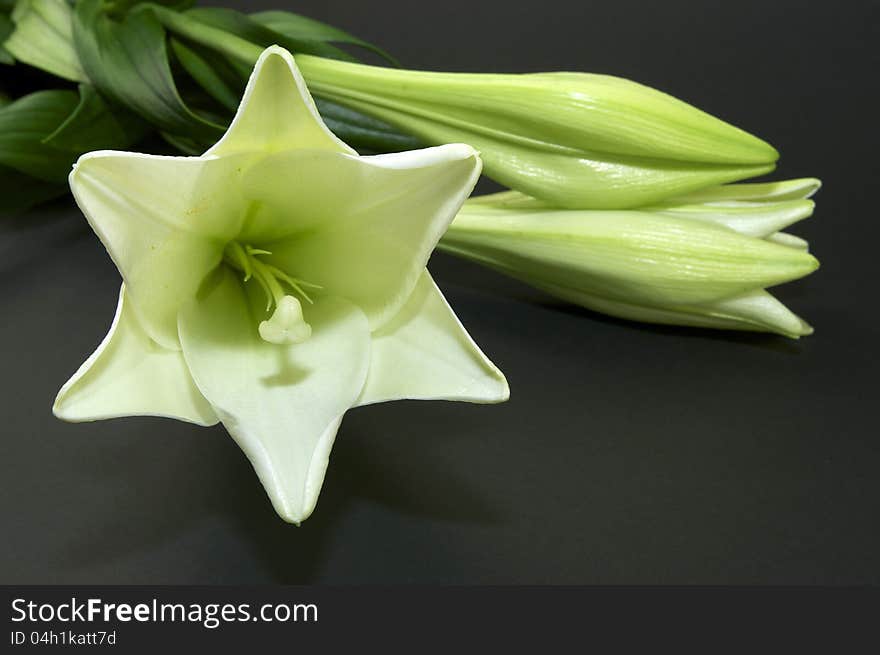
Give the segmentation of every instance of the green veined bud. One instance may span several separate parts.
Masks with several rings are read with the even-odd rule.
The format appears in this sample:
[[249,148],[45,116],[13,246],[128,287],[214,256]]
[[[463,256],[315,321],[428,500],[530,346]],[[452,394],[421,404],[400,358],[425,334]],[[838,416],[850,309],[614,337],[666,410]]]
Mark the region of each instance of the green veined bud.
[[441,241],[441,249],[471,259],[519,279],[560,298],[600,312],[638,321],[706,327],[773,332],[794,338],[812,333],[812,328],[768,293],[765,288],[803,277],[818,268],[818,261],[806,251],[806,242],[780,231],[812,213],[813,203],[806,197],[818,188],[818,180],[799,180],[783,183],[721,187],[670,201],[661,206],[637,211],[569,210],[551,208],[541,201],[510,192],[469,200]]
[[638,207],[708,186],[744,179],[772,171],[779,155],[769,144],[666,94],[634,82],[610,76],[579,73],[502,74],[460,74],[388,69],[299,55],[298,62],[313,92],[392,124],[430,143],[466,142],[480,151],[486,175],[509,187],[565,208],[615,209]]

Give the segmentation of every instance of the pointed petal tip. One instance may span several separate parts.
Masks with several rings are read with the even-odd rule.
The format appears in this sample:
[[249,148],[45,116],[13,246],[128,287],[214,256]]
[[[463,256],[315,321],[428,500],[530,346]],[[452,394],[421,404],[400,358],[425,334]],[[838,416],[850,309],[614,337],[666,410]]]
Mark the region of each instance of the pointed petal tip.
[[304,86],[304,82],[302,75],[292,52],[279,45],[273,44],[264,49],[257,60],[251,74],[251,78],[256,77],[263,68],[275,60],[286,65],[290,71],[292,77],[298,82],[302,81]]
[[[802,220],[811,217],[815,211],[816,203],[812,199],[806,198],[801,201],[802,207],[795,220]],[[816,192],[814,190],[808,193],[812,195]]]
[[800,251],[804,258],[804,272],[800,277],[804,277],[816,271],[821,265],[818,259],[810,253],[806,251]]
[[480,351],[484,364],[491,369],[487,374],[491,381],[483,380],[476,383],[474,387],[465,391],[458,397],[451,397],[449,399],[477,404],[499,404],[508,401],[510,397],[510,388],[506,377],[501,370]]
[[291,52],[285,48],[276,43],[266,47],[260,57],[279,56],[285,58],[294,58]]
[[500,369],[487,359],[486,361],[492,366],[494,376],[497,382],[497,393],[494,395],[484,394],[479,402],[486,404],[498,404],[509,401],[510,395],[510,388],[506,377]]
[[59,390],[54,400],[52,407],[52,413],[55,418],[70,423],[77,423],[94,421],[96,418],[76,412],[75,409],[75,403],[68,402],[69,393],[79,377],[79,372],[76,373]]
[[813,327],[799,316],[792,314],[793,318],[798,324],[791,331],[785,332],[780,332],[782,335],[794,340],[799,340],[800,338],[812,335],[815,331]]
[[279,63],[285,63],[295,77],[301,75],[299,68],[292,53],[280,45],[274,44],[264,49],[254,66],[252,73],[254,75],[273,60],[280,60]]
[[506,378],[503,374],[501,374],[502,382],[502,390],[496,402],[500,403],[508,401],[510,398],[510,388]]
[[762,148],[766,154],[768,162],[775,163],[779,161],[780,155],[779,151],[773,146],[765,141],[759,139],[762,145]]
[[811,197],[822,188],[823,184],[821,180],[817,178],[803,178],[802,182],[804,189],[804,199]]
[[774,286],[785,281],[792,281],[804,278],[815,272],[820,266],[820,262],[814,255],[803,249],[794,248],[784,244],[772,241],[768,241],[777,247],[779,252],[784,255],[787,260],[786,268],[788,272],[781,277],[779,281],[767,286]]
[[726,132],[725,144],[719,143],[718,155],[724,157],[721,161],[730,163],[737,162],[743,165],[769,166],[773,169],[780,158],[780,153],[776,148],[766,141],[746,131],[722,121],[723,124],[731,128],[734,132]]
[[480,158],[480,153],[475,148],[467,144],[461,143],[452,143],[450,144],[446,144],[438,147],[443,148],[450,153],[450,158],[466,159],[471,157]]
[[323,478],[323,471],[314,493],[309,493],[309,488],[305,490],[306,496],[298,500],[293,498],[282,489],[277,488],[272,490],[266,487],[273,508],[278,516],[286,523],[301,527],[302,523],[312,515],[316,507]]
[[325,124],[318,110],[292,53],[277,44],[264,48],[254,64],[238,109],[225,134],[202,156],[227,154],[236,151],[258,151],[268,146],[271,150],[294,149],[298,147],[309,149],[322,149],[356,155],[354,150],[338,138]]
[[301,528],[302,523],[312,514],[312,509],[307,512],[303,510],[295,511],[286,504],[279,505],[273,497],[272,501],[273,507],[280,518],[287,523]]
[[364,163],[385,168],[399,169],[422,168],[464,161],[474,158],[475,174],[480,174],[482,167],[482,162],[479,152],[470,145],[462,143],[450,143],[426,147],[420,149],[375,155],[361,156],[354,155],[353,157]]
[[292,54],[288,50],[277,44],[272,44],[264,49],[257,60],[255,67],[256,68],[260,67],[267,59],[274,57],[278,57],[286,61],[290,62],[294,61]]
[[52,405],[52,413],[55,418],[67,422],[76,422],[76,419],[71,416],[63,405],[63,399],[66,389],[66,384],[58,393]]
[[483,166],[483,162],[479,152],[470,145],[462,143],[452,143],[435,147],[442,153],[445,160],[449,162],[464,162],[473,161],[473,167],[471,191],[482,172]]
[[[510,397],[510,390],[508,382],[502,372],[492,365],[495,368],[494,375],[497,385],[492,388],[488,388],[484,381],[473,388],[465,390],[458,395],[451,395],[445,399],[461,402],[467,402],[475,404],[485,405],[500,404],[508,401]],[[490,365],[492,363],[486,360]]]

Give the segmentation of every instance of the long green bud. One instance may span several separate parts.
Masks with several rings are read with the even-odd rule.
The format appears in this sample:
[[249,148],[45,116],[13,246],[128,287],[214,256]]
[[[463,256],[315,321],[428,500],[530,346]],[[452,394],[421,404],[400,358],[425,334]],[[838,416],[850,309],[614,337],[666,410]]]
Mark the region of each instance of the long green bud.
[[430,143],[465,142],[480,150],[485,173],[503,185],[564,208],[615,209],[638,207],[701,188],[772,172],[779,154],[767,143],[664,93],[621,78],[583,73],[495,74],[440,73],[375,67],[300,55],[296,58],[312,92],[388,122]]
[[807,252],[805,241],[779,231],[813,213],[813,202],[807,198],[820,186],[816,179],[780,183],[724,186],[637,211],[565,210],[548,207],[544,202],[510,192],[475,198],[467,202],[440,243],[441,249],[491,267],[565,300],[599,312],[637,321],[716,328],[772,332],[795,338],[812,333],[812,328],[764,289],[808,275],[818,267],[818,261]]

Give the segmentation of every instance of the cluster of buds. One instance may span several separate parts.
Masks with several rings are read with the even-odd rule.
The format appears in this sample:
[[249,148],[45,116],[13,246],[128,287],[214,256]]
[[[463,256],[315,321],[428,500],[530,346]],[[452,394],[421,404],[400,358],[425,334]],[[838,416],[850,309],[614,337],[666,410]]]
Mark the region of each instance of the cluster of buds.
[[486,174],[512,190],[468,201],[441,242],[441,249],[509,274],[562,299],[596,311],[637,321],[717,328],[772,332],[795,338],[812,333],[812,328],[765,290],[769,287],[806,276],[819,266],[802,239],[781,231],[813,213],[811,197],[821,184],[813,178],[761,184],[729,184],[773,171],[778,154],[768,143],[664,93],[624,79],[581,73],[501,74],[434,73],[389,69],[308,57],[297,58],[313,92],[387,122],[430,143],[465,141],[480,151]]
[[[368,65],[299,53],[295,60],[320,107],[340,107],[376,124],[359,124],[353,135],[383,126],[430,145],[465,143],[479,151],[485,174],[512,191],[469,201],[443,241],[442,248],[500,269],[564,299],[601,312],[643,321],[777,332],[794,337],[810,333],[810,327],[766,292],[765,288],[806,275],[819,266],[800,238],[779,231],[813,212],[809,197],[820,185],[813,179],[764,184],[730,184],[774,171],[779,153],[767,142],[667,94],[626,79],[589,73],[472,74],[418,71]],[[283,38],[291,17],[184,12],[146,3],[135,12],[176,37],[215,51],[219,57],[249,70],[266,45],[252,40]],[[88,80],[74,35],[71,7],[62,0],[20,0],[10,17],[16,28],[3,45],[15,58],[72,81]],[[88,5],[99,11],[97,0],[77,8],[80,24]],[[198,75],[210,93],[215,86]]]
[[440,248],[513,276],[566,301],[613,316],[645,322],[778,333],[793,338],[811,334],[812,328],[767,292],[765,288],[806,276],[819,266],[808,250],[806,242],[782,230],[812,213],[814,204],[808,197],[819,188],[819,180],[807,179],[776,183],[723,185],[634,210],[564,210],[513,191],[475,198],[467,202],[440,243]]
[[709,186],[740,180],[773,171],[779,153],[763,141],[669,95],[622,78],[584,73],[489,74],[440,73],[393,69],[301,56],[298,62],[313,92],[388,122],[430,143],[466,142],[480,151],[486,174],[503,185],[564,208],[619,209],[641,206]]

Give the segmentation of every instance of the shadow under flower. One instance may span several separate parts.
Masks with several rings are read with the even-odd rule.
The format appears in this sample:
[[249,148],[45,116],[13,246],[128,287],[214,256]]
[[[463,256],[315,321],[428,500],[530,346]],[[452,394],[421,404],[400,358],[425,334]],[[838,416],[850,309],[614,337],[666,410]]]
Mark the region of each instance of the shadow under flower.
[[[327,478],[315,513],[299,528],[282,521],[274,512],[248,461],[220,426],[206,430],[179,423],[163,422],[162,443],[157,444],[156,419],[126,419],[141,421],[141,430],[127,430],[126,439],[102,444],[81,461],[83,477],[101,481],[100,486],[113,492],[83,513],[88,539],[59,544],[56,566],[77,570],[92,569],[121,559],[160,550],[172,542],[177,553],[182,534],[217,529],[233,534],[254,556],[255,561],[241,562],[239,571],[206,563],[183,583],[239,583],[264,582],[305,584],[320,581],[328,550],[339,545],[346,517],[367,502],[421,520],[460,523],[498,523],[501,519],[482,490],[469,485],[453,467],[438,465],[436,451],[450,435],[443,420],[433,420],[425,403],[396,403],[406,417],[416,411],[431,428],[419,429],[419,439],[413,439],[404,419],[386,424],[379,412],[367,408],[345,418],[331,457]],[[147,578],[113,582],[148,583],[179,583],[182,581]],[[467,423],[458,421],[457,435],[467,434]]]

